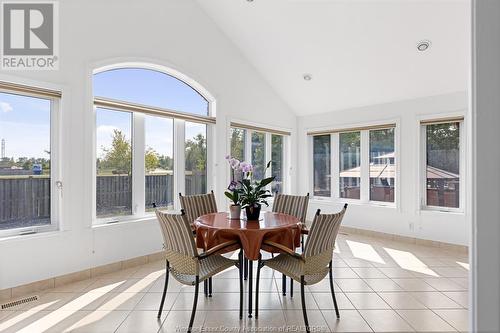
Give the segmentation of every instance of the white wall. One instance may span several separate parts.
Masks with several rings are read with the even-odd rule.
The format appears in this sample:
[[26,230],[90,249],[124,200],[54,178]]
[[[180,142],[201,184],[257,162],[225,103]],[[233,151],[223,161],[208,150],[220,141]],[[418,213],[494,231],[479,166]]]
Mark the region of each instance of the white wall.
[[[166,66],[182,72],[202,85],[216,98],[217,106],[214,177],[219,204],[223,206],[222,192],[226,185],[227,170],[224,158],[227,146],[227,122],[232,118],[272,125],[276,124],[295,133],[296,118],[291,111],[193,1],[183,0],[102,1],[70,0],[60,2],[60,71],[0,72],[0,79],[22,83],[43,83],[49,86],[62,89],[62,178],[64,185],[62,203],[61,231],[0,240],[0,289],[7,288],[116,261],[160,251],[161,247],[160,231],[154,219],[91,228],[92,210],[92,169],[93,121],[91,107],[91,72],[96,67],[122,61],[144,61]],[[292,149],[292,165],[295,158],[295,149]],[[293,141],[291,147],[297,146]]]
[[[369,204],[350,204],[342,225],[352,227],[457,244],[468,245],[470,225],[470,208],[467,204],[463,213],[452,213],[425,211],[420,210],[419,190],[419,122],[424,117],[442,117],[446,115],[465,115],[465,126],[468,121],[467,111],[468,107],[467,96],[464,91],[450,94],[344,110],[311,116],[299,117],[298,122],[298,181],[299,193],[313,192],[310,182],[312,153],[308,144],[307,132],[312,130],[335,129],[397,122],[396,138],[397,166],[399,173],[399,184],[397,181],[396,207],[385,207]],[[310,218],[318,208],[325,212],[333,212],[339,210],[344,201],[316,200],[312,199],[308,212]],[[469,197],[470,168],[466,166],[465,175],[462,176],[462,185],[465,185],[465,192]],[[465,134],[466,156],[470,156],[470,135]],[[332,163],[337,163],[338,159],[335,155]],[[465,200],[470,203],[470,198]]]

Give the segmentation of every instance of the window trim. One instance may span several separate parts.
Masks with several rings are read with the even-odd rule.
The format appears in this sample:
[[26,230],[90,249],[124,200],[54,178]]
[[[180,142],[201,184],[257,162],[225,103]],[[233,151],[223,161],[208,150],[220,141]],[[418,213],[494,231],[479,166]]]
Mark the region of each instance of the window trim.
[[0,230],[0,239],[16,236],[24,236],[61,230],[62,202],[62,194],[64,183],[62,179],[61,150],[61,136],[62,130],[61,125],[61,107],[63,98],[61,89],[42,88],[48,84],[29,84],[2,81],[0,84],[0,92],[3,93],[42,99],[50,101],[50,150],[51,154],[50,159],[50,224],[41,226],[24,227]]
[[[174,169],[173,189],[174,211],[180,210],[179,192],[185,193],[185,121],[206,124],[207,166],[206,165],[207,191],[216,186],[211,179],[214,171],[215,135],[216,117],[216,102],[214,97],[204,88],[194,80],[183,74],[173,69],[151,63],[133,62],[122,62],[100,67],[90,71],[90,95],[93,114],[93,120],[91,125],[93,130],[92,163],[92,208],[91,227],[95,227],[117,223],[141,221],[155,214],[145,210],[145,166],[144,162],[145,146],[145,127],[144,114],[173,119],[173,147]],[[132,113],[132,119],[132,211],[132,215],[98,218],[96,212],[96,179],[97,175],[96,162],[96,115],[98,107],[118,111]],[[208,116],[203,116],[167,109],[138,104],[125,101],[93,96],[92,83],[93,75],[110,70],[122,69],[133,68],[157,71],[173,77],[186,84],[208,101]],[[141,193],[137,193],[136,188],[143,189]]]
[[[465,206],[466,203],[465,198],[466,193],[465,189],[466,183],[465,176],[466,178],[466,143],[465,134],[466,120],[463,114],[453,114],[444,116],[440,115],[422,118],[418,121],[419,153],[420,151],[419,162],[419,190],[418,203],[419,211],[424,212],[456,213],[461,214],[465,214],[466,211]],[[459,136],[459,164],[460,162],[459,171],[460,186],[459,193],[459,207],[446,207],[427,205],[427,176],[426,172],[427,164],[427,144],[426,125],[451,123],[456,122],[460,123]]]

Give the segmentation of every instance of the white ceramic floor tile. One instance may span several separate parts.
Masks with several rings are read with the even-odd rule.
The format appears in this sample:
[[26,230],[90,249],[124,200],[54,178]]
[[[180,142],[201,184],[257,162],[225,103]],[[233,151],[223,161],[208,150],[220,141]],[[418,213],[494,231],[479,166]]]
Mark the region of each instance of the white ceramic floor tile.
[[160,328],[167,315],[164,311],[160,317],[161,318],[157,318],[157,311],[132,311],[127,317],[120,325],[116,331],[116,333],[126,333],[149,332],[157,332]]
[[[170,311],[167,316],[162,325],[159,331],[162,333],[187,332],[187,327],[188,327],[192,311]],[[206,315],[206,311],[197,311],[195,315],[192,332],[201,332],[205,321]]]
[[425,309],[427,308],[409,293],[405,292],[381,292],[377,294],[393,309]]
[[446,296],[450,298],[454,301],[462,306],[462,307],[467,308],[468,308],[469,300],[469,296],[468,292],[443,292]]
[[378,268],[372,267],[355,267],[351,269],[359,276],[359,277],[367,279],[378,278],[387,278],[387,276],[381,272]]
[[375,293],[346,293],[347,298],[349,299],[356,309],[390,309],[390,306],[379,296]]
[[412,292],[411,295],[416,298],[419,302],[423,304],[427,307],[431,309],[459,308],[461,308],[461,306],[449,298],[445,295],[439,292]]
[[375,332],[414,332],[415,330],[393,310],[360,310],[361,315]]
[[364,279],[364,280],[370,287],[372,289],[377,292],[402,291],[402,288],[396,283],[390,279],[386,278],[384,279]]
[[403,290],[408,291],[437,291],[433,287],[426,283],[423,279],[411,278],[393,278],[395,279],[391,279],[400,286]]
[[341,318],[337,319],[334,311],[328,310],[323,310],[322,312],[325,319],[329,327],[332,332],[354,332],[358,333],[365,332],[374,332],[357,310],[342,310],[340,313]]
[[397,313],[418,332],[450,332],[454,331],[454,328],[441,318],[430,310],[397,310]]
[[[319,308],[323,310],[330,309],[334,309],[334,305],[331,293],[312,293],[313,296]],[[337,304],[339,309],[354,309],[354,307],[345,294],[340,292],[336,292],[336,296]]]
[[464,309],[451,309],[443,310],[445,309],[433,310],[437,314],[448,323],[452,326],[459,331],[468,331],[468,311]]
[[[300,310],[285,310],[284,313],[286,322],[286,326],[291,330],[304,332],[305,330],[306,332],[302,311]],[[308,320],[311,331],[316,332],[329,332],[329,328],[320,310],[309,310],[307,312]]]
[[373,291],[366,282],[361,279],[336,279],[335,281],[336,283],[340,288],[343,292],[373,292]]

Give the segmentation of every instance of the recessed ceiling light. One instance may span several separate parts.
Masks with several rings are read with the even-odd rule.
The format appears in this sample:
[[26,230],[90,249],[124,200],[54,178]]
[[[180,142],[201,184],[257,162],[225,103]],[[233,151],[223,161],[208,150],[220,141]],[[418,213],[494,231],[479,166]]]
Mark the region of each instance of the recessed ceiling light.
[[303,74],[303,78],[305,81],[309,81],[312,80],[312,75],[310,74],[305,73],[307,74]]
[[421,52],[423,52],[429,49],[431,45],[431,42],[427,40],[424,40],[417,43],[417,50]]

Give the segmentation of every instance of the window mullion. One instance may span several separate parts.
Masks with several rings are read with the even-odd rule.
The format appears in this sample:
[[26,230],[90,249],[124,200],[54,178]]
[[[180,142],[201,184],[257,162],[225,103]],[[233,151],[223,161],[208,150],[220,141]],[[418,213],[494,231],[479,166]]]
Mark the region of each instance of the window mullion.
[[174,207],[177,209],[181,209],[178,194],[181,193],[185,193],[185,121],[180,119],[174,119]]
[[370,155],[369,157],[370,151],[369,130],[362,130],[361,133],[361,175],[360,194],[360,198],[361,202],[368,202],[370,199]]
[[331,161],[331,198],[335,200],[335,199],[339,199],[340,195],[339,190],[340,165],[340,160],[339,137],[339,133],[332,133],[331,136],[331,157],[330,155]]
[[133,123],[132,132],[133,134],[132,145],[132,210],[133,216],[143,216],[145,212],[145,163],[144,159],[145,153],[145,122],[144,115],[140,113],[133,113]]

